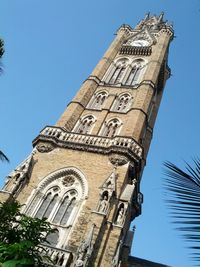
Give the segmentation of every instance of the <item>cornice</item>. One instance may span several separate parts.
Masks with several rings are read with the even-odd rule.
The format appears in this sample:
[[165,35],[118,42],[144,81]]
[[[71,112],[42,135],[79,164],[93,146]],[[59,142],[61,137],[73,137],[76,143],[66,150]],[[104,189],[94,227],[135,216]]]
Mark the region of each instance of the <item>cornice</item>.
[[[59,127],[53,126],[46,126],[40,133],[33,141],[33,146],[36,146],[39,152],[43,152],[44,153],[49,152],[56,147],[58,147],[76,150],[110,155],[112,153],[116,153],[120,155],[124,155],[132,161],[138,162],[142,159],[143,153],[143,149],[134,139],[130,137],[116,136],[112,138],[100,136],[96,136],[84,134],[80,134],[68,132],[63,129]],[[41,146],[44,148],[41,150]]]

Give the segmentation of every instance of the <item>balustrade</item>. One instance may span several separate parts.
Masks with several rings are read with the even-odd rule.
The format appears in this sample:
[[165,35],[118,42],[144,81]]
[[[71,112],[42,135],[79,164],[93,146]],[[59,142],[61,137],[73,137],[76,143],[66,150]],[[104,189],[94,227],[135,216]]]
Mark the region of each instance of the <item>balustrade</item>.
[[[58,248],[54,248],[49,246],[45,246],[45,252],[46,250],[45,256],[47,256],[51,259],[52,263],[53,261],[52,266],[56,267],[65,267],[69,266],[70,262],[70,252],[68,252],[64,250]],[[48,266],[51,266],[49,263],[48,262]],[[43,254],[42,250],[41,253]]]
[[121,147],[123,148],[127,148],[136,154],[140,157],[142,156],[142,149],[139,144],[136,143],[132,138],[120,137],[115,137],[111,138],[107,137],[99,136],[86,135],[74,133],[68,133],[66,132],[62,129],[55,127],[47,127],[39,134],[42,136],[46,136],[55,138],[63,142],[70,142],[80,144],[85,144],[94,146],[107,148],[113,146]]

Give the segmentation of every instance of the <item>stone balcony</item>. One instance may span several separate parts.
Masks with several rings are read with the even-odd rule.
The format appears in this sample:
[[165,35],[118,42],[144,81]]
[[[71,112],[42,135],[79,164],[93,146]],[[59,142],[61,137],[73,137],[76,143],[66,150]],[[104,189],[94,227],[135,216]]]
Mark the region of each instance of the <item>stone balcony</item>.
[[[52,247],[46,244],[44,248],[46,252],[45,251],[44,255],[49,257],[51,261],[52,262],[47,261],[46,263],[45,261],[45,265],[49,267],[65,267],[70,266],[70,265],[72,258],[72,253],[68,251],[61,249]],[[42,250],[41,249],[41,254],[43,254]]]
[[108,137],[74,133],[72,132],[68,132],[64,129],[59,127],[53,126],[46,126],[40,133],[33,141],[33,145],[41,152],[47,152],[52,150],[57,147],[60,147],[92,152],[104,154],[109,154],[114,153],[122,155],[127,157],[131,160],[135,160],[138,161],[142,159],[143,151],[142,147],[136,142],[133,138],[129,137],[116,136],[112,138]]

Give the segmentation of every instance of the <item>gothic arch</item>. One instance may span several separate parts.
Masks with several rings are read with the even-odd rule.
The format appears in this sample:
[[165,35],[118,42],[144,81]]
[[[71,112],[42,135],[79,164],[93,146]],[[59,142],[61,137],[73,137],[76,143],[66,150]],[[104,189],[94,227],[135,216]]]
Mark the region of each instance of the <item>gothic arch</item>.
[[97,92],[93,95],[93,96],[91,100],[88,105],[88,108],[95,109],[101,109],[103,106],[107,97],[108,97],[108,92],[106,90],[102,90]]
[[122,56],[124,57],[119,57],[112,62],[110,67],[107,72],[103,80],[107,83],[111,84],[115,85],[113,84],[123,83],[123,79],[126,72],[127,67],[130,63],[130,59],[127,57],[126,57]]
[[113,105],[112,110],[118,112],[127,112],[131,105],[133,97],[128,93],[126,92],[124,93],[123,93],[117,96],[117,98],[115,100]]
[[80,118],[76,124],[73,131],[74,132],[82,134],[90,134],[91,131],[93,127],[96,120],[96,118],[92,115],[88,115],[90,114],[86,115]]
[[146,64],[147,66],[147,61],[142,58],[135,58],[131,63],[128,68],[128,72],[127,70],[126,75],[124,78],[124,84],[129,86],[133,86],[140,83],[145,70]]
[[107,121],[106,120],[103,126],[101,132],[100,130],[100,135],[108,137],[113,137],[117,135],[118,134],[119,134],[122,123],[120,119],[115,117],[116,118],[112,118]]
[[86,179],[82,172],[78,169],[74,167],[69,167],[67,168],[63,168],[51,173],[48,175],[39,183],[38,188],[39,191],[46,189],[45,191],[46,191],[51,187],[48,187],[49,184],[59,178],[68,175],[72,175],[76,177],[80,182],[82,186],[82,197],[80,198],[84,199],[87,198],[88,194],[88,184]]
[[[76,191],[77,193],[76,201],[80,204],[76,207],[77,213],[84,200],[88,197],[88,185],[87,181],[85,177],[81,171],[74,167],[70,167],[66,168],[63,168],[55,171],[46,176],[38,185],[38,187],[33,191],[31,195],[28,199],[24,212],[32,216],[36,216],[44,201],[53,188],[57,187],[58,189],[66,187],[66,189],[62,189],[60,203],[63,198],[69,192]],[[52,210],[55,209],[55,212],[58,212],[59,206],[56,202],[55,204],[52,208]],[[51,213],[50,217],[49,217],[52,222],[55,214]],[[51,203],[52,205],[52,200],[55,195],[57,193],[52,194]],[[68,181],[63,180],[67,176]],[[77,217],[73,214],[73,218]],[[69,184],[65,184],[65,182],[68,183]],[[54,207],[57,205],[57,208]],[[44,215],[44,212],[41,213]]]

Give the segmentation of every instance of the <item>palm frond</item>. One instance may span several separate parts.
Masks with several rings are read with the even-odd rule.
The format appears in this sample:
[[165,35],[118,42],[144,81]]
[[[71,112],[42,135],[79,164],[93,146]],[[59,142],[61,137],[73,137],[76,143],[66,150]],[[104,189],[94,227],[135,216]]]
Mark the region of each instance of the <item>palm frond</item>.
[[[0,37],[0,59],[1,59],[4,53],[4,42]],[[3,71],[3,67],[1,61],[0,63],[0,73],[1,75]]]
[[1,38],[0,40],[0,58],[3,56],[4,52],[4,42]]
[[9,160],[7,156],[1,151],[0,152],[0,159],[1,161],[5,161],[9,162]]
[[200,263],[200,159],[193,159],[194,167],[187,163],[186,164],[186,172],[182,170],[171,162],[164,162],[165,170],[164,168],[165,178],[165,188],[168,193],[168,199],[166,200],[171,211],[170,215],[173,219],[173,223],[178,226],[176,229],[181,232],[182,237],[189,243],[188,246],[192,258],[196,263]]

